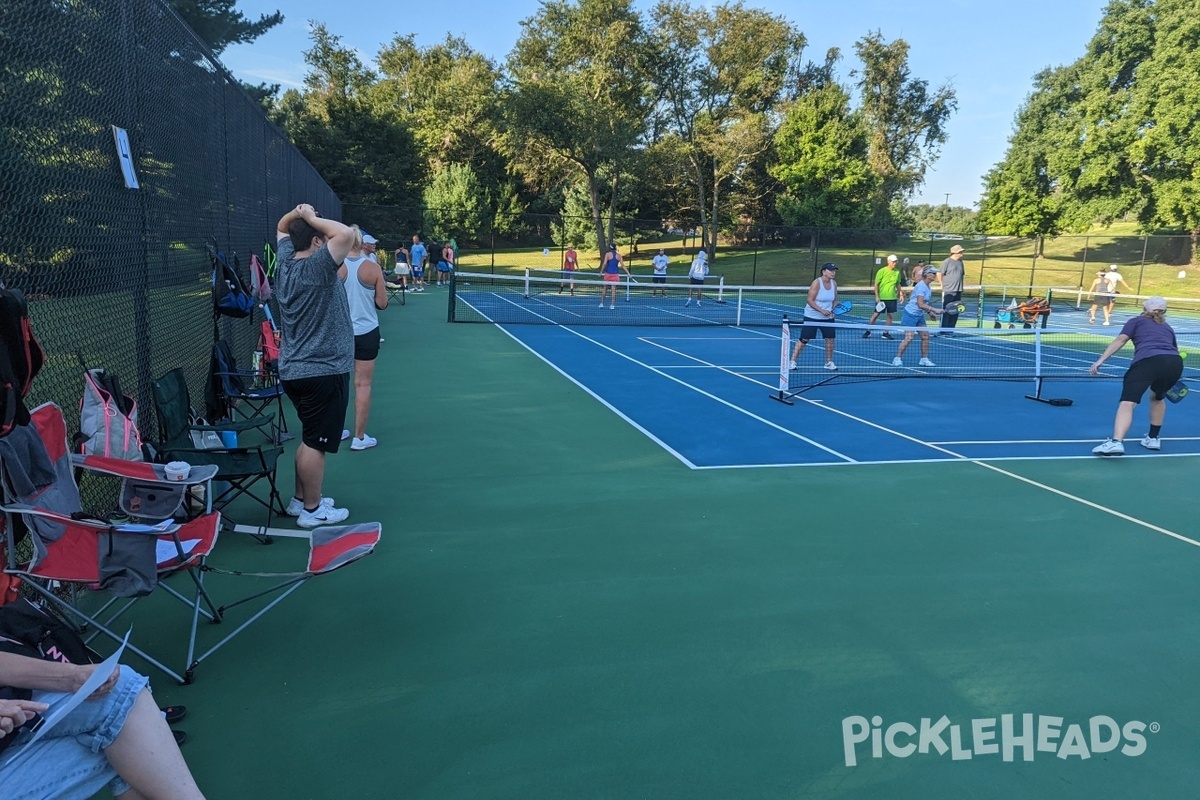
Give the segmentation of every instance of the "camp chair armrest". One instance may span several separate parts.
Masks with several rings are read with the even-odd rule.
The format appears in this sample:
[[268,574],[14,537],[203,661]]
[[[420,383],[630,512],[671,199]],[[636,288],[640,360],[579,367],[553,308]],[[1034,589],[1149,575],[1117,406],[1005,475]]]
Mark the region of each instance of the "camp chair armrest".
[[138,462],[104,456],[72,454],[71,459],[73,466],[95,473],[105,474],[125,479],[131,479],[146,483],[154,483],[194,485],[205,483],[213,479],[219,469],[213,465],[200,465],[192,466],[187,478],[181,481],[169,480],[165,475],[165,466],[148,462]]
[[213,370],[210,374],[217,376],[231,376],[240,377],[253,376],[257,374],[254,370],[234,369],[232,370]]
[[150,527],[136,523],[123,523],[114,525],[112,522],[88,517],[78,517],[18,503],[0,506],[0,511],[11,514],[39,517],[66,526],[73,526],[103,532],[114,530],[123,533],[147,534],[155,536],[169,535],[180,529],[177,523],[166,527],[149,530],[140,529]]
[[216,425],[188,425],[188,431],[213,431],[222,432],[226,431],[241,432],[256,429],[260,429],[273,424],[272,417],[262,415],[240,420],[228,420]]

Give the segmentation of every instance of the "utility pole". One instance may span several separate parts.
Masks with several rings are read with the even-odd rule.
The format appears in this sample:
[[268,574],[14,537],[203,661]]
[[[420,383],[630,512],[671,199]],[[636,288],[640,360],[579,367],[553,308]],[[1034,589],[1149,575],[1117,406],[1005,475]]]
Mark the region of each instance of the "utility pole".
[[945,206],[948,207],[948,201],[950,194],[951,193],[945,193]]

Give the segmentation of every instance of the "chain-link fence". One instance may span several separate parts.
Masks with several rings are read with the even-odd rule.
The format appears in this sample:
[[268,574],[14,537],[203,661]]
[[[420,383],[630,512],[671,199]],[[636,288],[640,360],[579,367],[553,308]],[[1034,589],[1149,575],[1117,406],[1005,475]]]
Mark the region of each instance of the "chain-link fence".
[[[214,238],[222,249],[240,252],[244,277],[251,252],[260,252],[283,212],[299,202],[311,203],[329,217],[340,217],[340,203],[327,184],[179,18],[161,0],[0,0],[0,280],[28,294],[35,330],[48,353],[48,363],[34,385],[32,401],[58,401],[74,424],[83,379],[76,357],[117,372],[140,403],[143,435],[157,431],[150,396],[150,380],[173,367],[185,368],[195,403],[200,400],[215,330],[210,303],[210,266],[204,243]],[[224,319],[218,326],[245,364],[257,339],[256,322]],[[128,133],[128,161],[141,188],[127,188],[115,125]]]
[[[838,263],[841,282],[866,286],[889,253],[916,262],[941,263],[955,245],[964,247],[967,281],[1032,294],[1050,287],[1088,289],[1097,271],[1118,263],[1134,293],[1159,293],[1176,297],[1200,297],[1192,269],[1197,257],[1197,236],[1129,236],[1101,233],[1032,238],[878,230],[810,228],[744,224],[722,230],[711,270],[733,285],[799,285],[813,281],[822,262]],[[348,204],[345,209],[347,222],[357,222],[383,241],[381,247],[390,252],[419,232],[428,240],[453,236],[460,245],[460,262],[472,271],[504,271],[558,268],[568,244],[580,251],[582,268],[598,266],[597,239],[591,218],[551,214],[525,214],[499,225],[486,223],[473,230],[458,229],[452,221],[471,216],[460,210]],[[614,225],[618,247],[634,269],[644,269],[661,246],[679,271],[702,244],[697,226],[670,220],[620,218]]]

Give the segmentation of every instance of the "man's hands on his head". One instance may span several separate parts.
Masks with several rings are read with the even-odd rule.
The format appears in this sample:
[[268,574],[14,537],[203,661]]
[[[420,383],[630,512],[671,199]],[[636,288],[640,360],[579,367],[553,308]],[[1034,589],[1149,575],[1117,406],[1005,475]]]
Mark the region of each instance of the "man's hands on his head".
[[336,221],[323,218],[311,205],[302,204],[296,208],[305,221],[326,238],[326,244],[335,263],[341,264],[349,252],[353,244],[354,236],[353,230],[348,226]]
[[315,212],[311,205],[305,204],[299,204],[293,209],[287,212],[279,221],[277,225],[277,240],[282,238],[288,236],[288,225],[295,219],[304,218],[304,209]]

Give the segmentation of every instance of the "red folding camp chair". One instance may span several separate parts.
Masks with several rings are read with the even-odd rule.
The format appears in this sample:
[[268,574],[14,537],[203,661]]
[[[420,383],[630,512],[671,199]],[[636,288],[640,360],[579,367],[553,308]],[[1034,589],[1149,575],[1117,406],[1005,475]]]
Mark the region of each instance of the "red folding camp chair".
[[[0,440],[0,480],[7,558],[4,573],[20,578],[48,605],[56,606],[68,620],[90,631],[88,642],[102,635],[118,642],[124,639],[117,621],[142,597],[160,589],[189,608],[187,650],[183,668],[176,670],[132,640],[127,648],[181,683],[191,683],[196,666],[311,578],[338,569],[372,552],[381,537],[378,523],[313,529],[309,537],[309,555],[304,569],[291,572],[224,571],[208,563],[220,531],[220,513],[212,512],[179,524],[168,518],[179,511],[190,485],[210,483],[217,470],[214,466],[193,466],[183,480],[171,480],[167,466],[96,456],[70,456],[61,408],[49,403],[32,412],[30,426],[19,426]],[[73,466],[121,480],[118,504],[122,512],[136,519],[162,519],[161,529],[88,517],[82,510],[72,471]],[[203,581],[206,572],[283,579],[261,591],[218,607]],[[274,592],[277,596],[200,655],[196,654],[200,617],[214,624],[222,622],[227,609]],[[132,562],[114,562],[110,554],[150,541],[155,544],[147,571]],[[19,549],[15,519],[19,517],[28,528],[29,544]],[[189,582],[179,589],[166,582],[176,574],[187,574]]]

